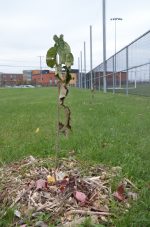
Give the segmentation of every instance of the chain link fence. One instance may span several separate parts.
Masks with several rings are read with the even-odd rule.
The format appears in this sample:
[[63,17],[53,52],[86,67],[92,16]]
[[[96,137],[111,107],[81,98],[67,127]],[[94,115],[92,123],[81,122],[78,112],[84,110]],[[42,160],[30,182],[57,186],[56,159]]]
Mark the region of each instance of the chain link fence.
[[[150,96],[150,30],[144,34],[128,45],[111,57],[106,61],[106,76],[107,92],[131,94]],[[80,80],[80,87],[85,88],[91,88],[91,72],[92,74],[92,80],[94,88],[98,90],[103,90],[103,62],[91,71],[86,74],[83,73],[79,73],[78,77]]]

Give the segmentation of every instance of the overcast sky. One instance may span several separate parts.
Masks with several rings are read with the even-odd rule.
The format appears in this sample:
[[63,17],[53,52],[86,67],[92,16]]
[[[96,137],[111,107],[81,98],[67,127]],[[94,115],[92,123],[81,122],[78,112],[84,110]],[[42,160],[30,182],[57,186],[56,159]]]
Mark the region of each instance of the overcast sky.
[[[53,44],[53,34],[64,34],[64,39],[68,42],[71,47],[75,60],[73,68],[78,68],[78,58],[80,55],[80,51],[83,51],[84,41],[86,42],[86,49],[87,71],[90,69],[90,36],[89,38],[90,31],[89,26],[92,25],[93,43],[93,67],[94,67],[101,63],[103,58],[102,39],[102,0],[31,0],[0,0],[0,72],[20,73],[24,69],[39,69],[39,56],[44,56],[42,59],[42,64],[43,70],[46,66],[45,61],[46,52]],[[117,42],[117,51],[150,29],[150,0],[106,0],[106,17],[107,47],[107,58],[114,54],[115,45],[114,39],[115,35],[114,22],[109,19],[113,17],[120,17],[124,19],[117,22],[117,28],[116,32]]]

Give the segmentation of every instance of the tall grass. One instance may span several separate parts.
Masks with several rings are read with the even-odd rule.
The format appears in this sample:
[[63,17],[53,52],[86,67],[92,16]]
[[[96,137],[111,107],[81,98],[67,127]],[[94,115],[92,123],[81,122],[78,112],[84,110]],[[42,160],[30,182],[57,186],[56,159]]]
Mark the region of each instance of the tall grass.
[[[145,97],[105,94],[96,92],[92,101],[90,91],[86,90],[80,90],[71,88],[67,101],[72,111],[71,121],[73,130],[69,137],[61,137],[60,142],[60,155],[66,156],[70,150],[75,150],[76,156],[81,159],[96,163],[102,163],[115,166],[118,165],[122,167],[124,175],[135,182],[140,189],[140,197],[128,214],[116,221],[116,226],[150,226],[149,216],[150,198],[148,196],[150,161],[150,99]],[[57,90],[54,88],[40,88],[38,89],[0,89],[0,160],[1,164],[6,163],[20,159],[25,156],[30,155],[40,156],[55,155],[57,111]],[[40,129],[38,133],[35,132],[38,127]]]

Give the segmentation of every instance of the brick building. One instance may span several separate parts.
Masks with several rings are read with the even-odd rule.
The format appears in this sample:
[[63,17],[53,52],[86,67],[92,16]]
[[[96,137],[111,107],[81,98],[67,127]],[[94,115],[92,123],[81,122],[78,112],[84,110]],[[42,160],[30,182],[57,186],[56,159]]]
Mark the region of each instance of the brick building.
[[[32,73],[32,83],[33,85],[50,86],[56,86],[57,84],[57,78],[55,76],[55,72],[53,71],[45,70],[39,71],[41,70],[33,70]],[[73,70],[75,69],[71,70],[72,80],[71,78],[70,85],[72,86],[76,86],[77,76],[78,70]]]
[[24,81],[27,81],[25,82],[30,84],[32,80],[32,70],[23,70],[23,75]]
[[[115,74],[115,82],[116,86],[126,85],[124,84],[126,84],[127,74],[126,72],[118,72],[116,73]],[[103,72],[101,71],[102,72],[97,72],[95,73],[95,77],[94,82],[95,80],[95,86],[98,87],[99,87],[99,83],[101,85],[103,85]],[[114,86],[113,85],[113,72],[106,72],[106,75],[107,87],[111,86],[110,87]],[[90,82],[89,84],[90,87]],[[90,79],[88,80],[90,81]]]
[[57,85],[57,81],[55,77],[55,72],[47,70],[41,70],[43,71],[37,70],[33,70],[32,73],[32,84],[34,85],[49,86],[55,86]]
[[24,84],[24,81],[23,74],[15,74],[5,73],[1,73],[0,76],[0,86],[11,86],[20,85]]
[[72,79],[71,80],[69,84],[74,87],[77,85],[77,77],[79,72],[80,71],[76,69],[72,69],[71,72]]
[[[11,86],[22,85],[31,84],[36,86],[39,85],[47,87],[45,86],[57,86],[57,78],[55,77],[55,73],[54,71],[44,70],[23,70],[23,74],[16,74],[4,73],[0,73],[0,86],[4,87],[5,86]],[[71,87],[72,86],[76,86],[76,85],[78,70],[73,69],[71,72],[72,78],[70,82]]]

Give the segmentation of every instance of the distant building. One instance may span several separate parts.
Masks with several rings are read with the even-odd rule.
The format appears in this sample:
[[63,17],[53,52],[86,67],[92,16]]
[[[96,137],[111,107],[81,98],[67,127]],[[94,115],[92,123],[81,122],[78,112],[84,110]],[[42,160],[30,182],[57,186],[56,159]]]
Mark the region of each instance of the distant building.
[[15,74],[5,73],[1,73],[0,76],[0,86],[11,86],[20,85],[24,84],[23,75],[24,74]]
[[[45,70],[39,71],[41,70],[33,70],[32,73],[32,83],[33,85],[50,86],[56,86],[57,84],[57,78],[55,76],[55,72],[53,71]],[[76,86],[77,76],[78,70],[74,69],[72,69],[71,72],[72,80],[71,78],[70,85],[72,86]]]
[[27,81],[25,82],[30,83],[32,80],[32,70],[23,70],[23,75],[24,81]]
[[78,69],[73,69],[72,68],[71,73],[72,78],[69,84],[72,86],[76,87],[77,85],[77,79],[79,71]]
[[[115,85],[117,86],[121,86],[121,84],[124,85],[126,84],[127,73],[125,72],[117,72],[115,75]],[[94,78],[95,84],[93,84],[97,87],[100,85],[98,84],[103,84],[103,73],[102,71],[100,72],[96,72],[95,75],[95,80]],[[106,75],[107,87],[112,86],[113,82],[113,72],[108,72],[107,70]]]
[[[57,86],[57,79],[54,71],[46,70],[23,70],[23,74],[2,73],[0,73],[0,86],[11,86],[22,85],[31,84],[37,86],[35,85],[48,86]],[[72,78],[69,84],[72,86],[76,86],[78,70],[72,68],[71,73]]]
[[34,85],[49,86],[55,86],[57,85],[57,81],[55,76],[55,72],[47,70],[41,70],[43,71],[37,70],[33,70],[32,73],[32,84]]

